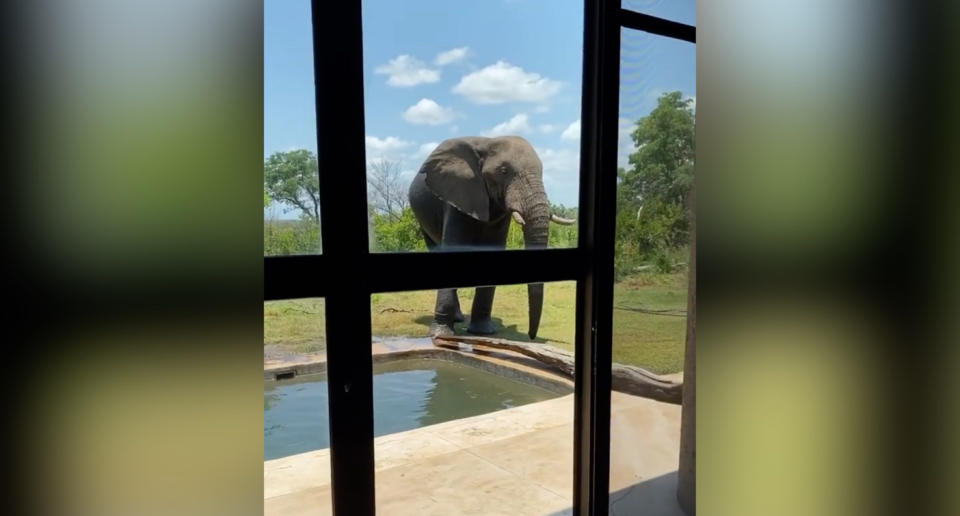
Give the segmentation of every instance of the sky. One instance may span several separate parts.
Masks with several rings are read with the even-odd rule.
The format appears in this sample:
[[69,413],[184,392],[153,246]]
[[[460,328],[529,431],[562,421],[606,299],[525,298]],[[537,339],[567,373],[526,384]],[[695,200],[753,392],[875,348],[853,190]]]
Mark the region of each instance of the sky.
[[[531,141],[544,166],[544,183],[551,202],[575,207],[578,203],[579,135],[583,16],[583,0],[363,0],[364,91],[367,161],[382,159],[399,162],[404,181],[410,179],[437,143],[455,136],[521,135]],[[309,0],[265,0],[264,9],[264,154],[302,148],[316,152],[316,141]],[[618,161],[623,165],[633,148],[629,135],[632,125],[655,106],[658,94],[678,89],[695,100],[695,45],[626,29],[621,38],[621,125]],[[693,0],[623,0],[624,7],[690,24],[696,23]],[[321,80],[336,80],[336,70],[329,70]],[[279,213],[280,218],[297,218],[296,212]]]

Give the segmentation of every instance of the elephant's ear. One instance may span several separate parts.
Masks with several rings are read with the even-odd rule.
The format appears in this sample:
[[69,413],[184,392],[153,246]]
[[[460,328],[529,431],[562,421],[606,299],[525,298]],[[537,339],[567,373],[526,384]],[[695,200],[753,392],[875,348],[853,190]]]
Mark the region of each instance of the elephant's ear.
[[447,140],[439,145],[427,159],[419,171],[426,174],[426,184],[434,194],[470,216],[484,222],[489,221],[489,197],[481,172],[480,158],[475,148],[464,140]]

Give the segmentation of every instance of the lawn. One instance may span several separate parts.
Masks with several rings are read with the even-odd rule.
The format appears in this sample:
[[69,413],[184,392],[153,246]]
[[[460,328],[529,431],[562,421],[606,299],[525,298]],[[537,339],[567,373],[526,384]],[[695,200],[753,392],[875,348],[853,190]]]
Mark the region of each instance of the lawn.
[[[682,371],[686,317],[675,315],[686,309],[687,284],[685,272],[667,275],[641,274],[629,277],[615,285],[614,300],[614,341],[613,358],[615,362],[637,365],[661,374]],[[324,315],[322,298],[267,302],[264,306],[264,342],[289,351],[303,352],[324,351]],[[435,291],[396,292],[371,296],[372,332],[374,336],[401,336],[422,337],[427,335],[435,301]],[[572,351],[574,344],[575,302],[575,282],[558,282],[546,284],[543,314],[537,341]],[[497,287],[493,311],[494,321],[501,328],[493,337],[527,341],[527,298],[525,284]],[[469,315],[474,289],[459,289],[462,310]],[[466,323],[457,323],[457,334],[466,334]],[[653,314],[629,309],[669,312]]]

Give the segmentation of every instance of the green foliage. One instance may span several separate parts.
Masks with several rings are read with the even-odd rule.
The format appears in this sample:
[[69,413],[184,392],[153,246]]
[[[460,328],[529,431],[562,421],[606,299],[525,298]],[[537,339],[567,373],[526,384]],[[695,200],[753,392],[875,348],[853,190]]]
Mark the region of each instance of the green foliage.
[[669,253],[664,251],[665,250],[659,249],[654,258],[654,264],[656,271],[665,274],[673,273],[674,265],[673,259]]
[[316,225],[319,221],[319,179],[317,157],[311,152],[304,149],[299,149],[290,151],[273,153],[264,163],[264,187],[269,197],[276,201],[282,202],[299,209],[303,215],[312,218]]
[[376,212],[371,215],[373,224],[375,250],[381,252],[424,251],[426,247],[425,241],[419,225],[410,207],[405,207],[398,218],[387,213]]
[[681,249],[689,242],[691,213],[686,201],[694,180],[695,135],[694,128],[695,118],[690,99],[683,99],[681,92],[675,91],[661,96],[655,109],[647,116],[639,120],[631,136],[638,150],[629,157],[630,168],[618,170],[617,240],[616,247],[615,270],[618,280],[628,274],[641,264],[652,262],[660,272],[668,272],[674,267],[669,261],[677,249]]
[[314,254],[322,252],[319,227],[310,217],[299,220],[282,220],[278,221],[264,220],[264,255],[271,255]]

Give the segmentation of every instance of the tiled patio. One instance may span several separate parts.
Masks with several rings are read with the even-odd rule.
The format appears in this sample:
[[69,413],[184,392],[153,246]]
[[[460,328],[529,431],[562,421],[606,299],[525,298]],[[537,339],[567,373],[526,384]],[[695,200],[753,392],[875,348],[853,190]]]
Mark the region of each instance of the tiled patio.
[[[573,395],[567,395],[550,400],[375,438],[377,510],[379,514],[425,516],[462,514],[551,516],[571,513],[572,489]],[[680,407],[614,392],[612,401],[611,500],[613,514],[681,515],[675,496],[680,430]],[[264,462],[264,514],[331,514],[329,454],[327,449]]]

